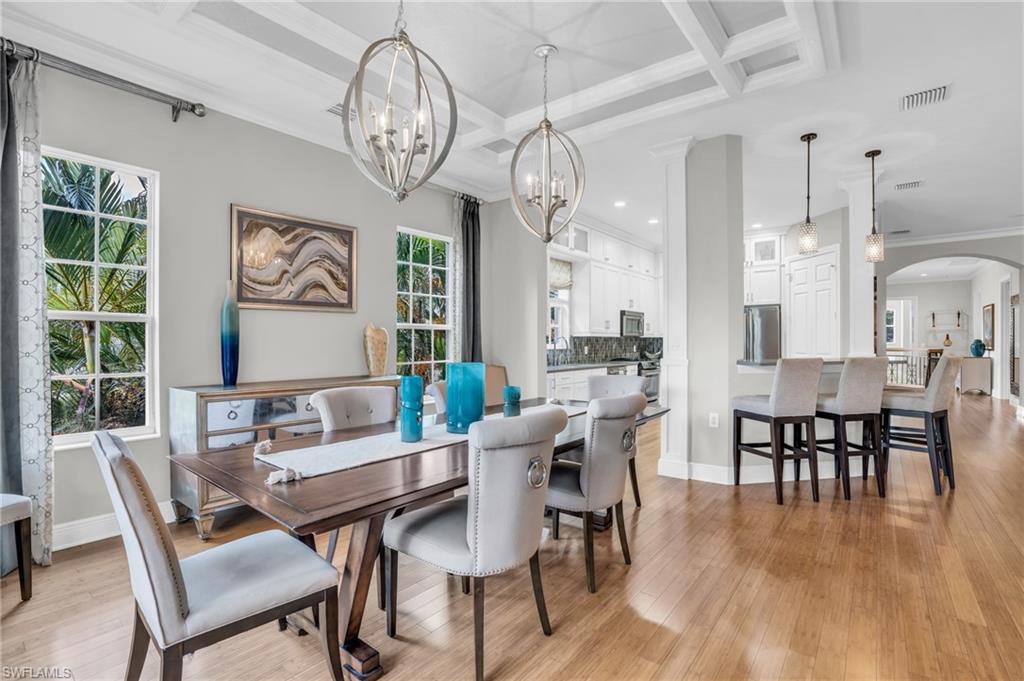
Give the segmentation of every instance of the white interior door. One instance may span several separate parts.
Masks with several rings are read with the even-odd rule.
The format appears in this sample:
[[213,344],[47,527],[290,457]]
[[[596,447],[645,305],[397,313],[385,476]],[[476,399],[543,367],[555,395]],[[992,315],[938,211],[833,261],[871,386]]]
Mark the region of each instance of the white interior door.
[[839,357],[839,318],[838,253],[833,249],[822,251],[815,255],[792,258],[787,265],[789,276],[787,303],[784,310],[788,319],[786,339],[786,355],[794,357]]

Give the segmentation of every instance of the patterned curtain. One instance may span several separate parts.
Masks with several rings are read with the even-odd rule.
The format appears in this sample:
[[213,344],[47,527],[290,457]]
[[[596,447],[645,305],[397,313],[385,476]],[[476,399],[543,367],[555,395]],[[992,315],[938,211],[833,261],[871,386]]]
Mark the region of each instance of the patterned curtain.
[[453,330],[448,339],[448,352],[450,361],[464,362],[462,346],[462,334],[464,311],[464,274],[463,270],[464,252],[461,225],[462,201],[458,194],[452,197],[452,218],[451,231],[453,238],[452,258],[449,270],[451,296],[448,308]]
[[18,368],[21,474],[22,494],[33,499],[32,546],[33,558],[42,565],[50,565],[52,542],[53,452],[50,419],[49,351],[47,327],[47,294],[44,254],[37,85],[35,61],[20,61],[9,81],[14,110],[19,186],[18,240],[19,244],[18,275]]

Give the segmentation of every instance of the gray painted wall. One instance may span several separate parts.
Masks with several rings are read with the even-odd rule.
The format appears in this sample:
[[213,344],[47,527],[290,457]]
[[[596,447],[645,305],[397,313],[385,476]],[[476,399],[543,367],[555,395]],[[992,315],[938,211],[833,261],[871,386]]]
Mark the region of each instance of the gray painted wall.
[[[931,330],[931,312],[936,311],[960,310],[966,315],[971,315],[971,283],[968,279],[961,281],[942,281],[920,282],[905,284],[887,284],[887,300],[898,298],[916,298],[916,317],[914,321],[914,347],[923,348],[932,348],[941,347],[946,333]],[[950,339],[954,342],[950,350],[962,354],[966,354],[970,340],[974,338],[969,327],[974,323],[966,324],[966,317],[961,332],[950,332]]]
[[[736,380],[736,360],[742,359],[743,287],[743,230],[742,137],[729,135],[698,142],[687,156],[687,333],[689,368],[690,461],[723,465],[729,461],[730,421],[729,403]],[[708,413],[719,413],[719,428],[708,427]]]
[[[169,497],[166,387],[219,382],[219,310],[228,276],[229,204],[234,203],[358,226],[358,313],[352,314],[242,310],[240,381],[364,374],[366,370],[361,343],[363,325],[370,320],[388,329],[394,339],[395,315],[394,237],[396,224],[449,235],[453,221],[451,195],[423,188],[399,206],[363,178],[343,154],[212,111],[203,120],[184,114],[177,124],[171,122],[168,107],[43,68],[40,109],[44,144],[160,171],[158,336],[159,340],[160,437],[131,444],[160,501]],[[112,512],[91,451],[81,448],[56,453],[55,522],[60,523]],[[519,287],[510,286],[503,291],[512,306],[521,304]],[[515,269],[519,251],[506,252],[502,271]],[[515,346],[501,349],[509,364],[518,366]]]

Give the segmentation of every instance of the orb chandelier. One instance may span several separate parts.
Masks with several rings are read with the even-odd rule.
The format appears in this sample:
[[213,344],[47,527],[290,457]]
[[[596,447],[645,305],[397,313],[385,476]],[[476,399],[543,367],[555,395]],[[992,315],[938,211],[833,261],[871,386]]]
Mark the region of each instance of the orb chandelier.
[[[342,113],[345,142],[358,169],[372,182],[387,192],[398,202],[425,183],[443,164],[453,144],[457,125],[457,106],[453,90],[447,76],[430,56],[414,45],[405,31],[404,2],[400,1],[392,35],[371,43],[362,56],[355,75],[349,84],[344,100]],[[449,117],[445,139],[438,147],[438,127],[434,107],[435,96],[431,93],[422,68],[428,64],[435,70],[437,78],[444,87]],[[368,69],[386,75],[386,87],[382,97],[373,97],[363,89]],[[379,68],[370,69],[379,56],[385,63]],[[402,71],[411,71],[411,79],[403,80],[401,76]]]
[[[554,45],[545,44],[535,48],[534,55],[543,60],[543,117],[538,126],[526,134],[515,149],[511,165],[512,206],[520,222],[533,234],[547,244],[556,234],[569,224],[581,201],[585,183],[585,171],[582,157],[575,143],[566,135],[556,130],[548,118],[548,59],[559,51]],[[537,147],[531,157],[539,157],[540,168],[524,168],[527,151],[532,147]],[[565,155],[561,170],[555,168],[554,161],[562,151]]]
[[877,226],[875,200],[875,158],[881,155],[881,151],[877,149],[865,152],[865,157],[870,158],[871,162],[872,213],[872,226],[871,233],[865,237],[865,261],[872,263],[883,262],[885,257],[884,250],[884,235],[877,231]]
[[818,226],[811,221],[811,143],[818,138],[818,133],[808,132],[800,136],[800,142],[807,142],[807,214],[800,226],[800,234],[797,242],[801,255],[813,255],[818,252]]

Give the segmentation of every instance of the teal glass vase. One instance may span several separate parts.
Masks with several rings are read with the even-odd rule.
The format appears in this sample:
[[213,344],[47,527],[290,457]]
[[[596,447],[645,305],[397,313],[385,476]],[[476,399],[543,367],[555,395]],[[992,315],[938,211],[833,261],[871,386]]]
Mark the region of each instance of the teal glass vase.
[[451,363],[447,369],[447,431],[452,433],[467,434],[472,423],[483,419],[484,405],[485,365],[481,363]]
[[399,391],[400,395],[400,419],[401,441],[406,442],[417,442],[423,439],[423,380],[421,376],[403,376],[400,381]]
[[233,282],[229,280],[226,286],[226,295],[221,307],[221,353],[222,379],[224,387],[235,387],[237,382],[239,359],[239,309],[233,286]]
[[505,385],[503,391],[503,397],[504,401],[503,410],[504,417],[513,417],[521,415],[521,410],[520,406],[521,398],[521,389],[519,386]]
[[987,349],[985,344],[983,340],[979,339],[974,339],[970,346],[970,351],[973,357],[983,357]]

